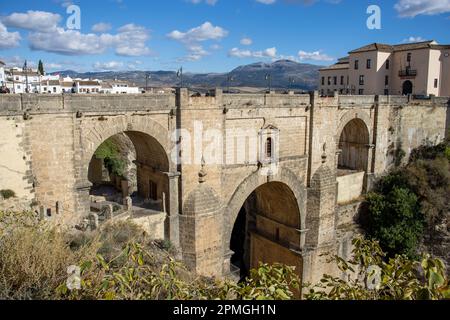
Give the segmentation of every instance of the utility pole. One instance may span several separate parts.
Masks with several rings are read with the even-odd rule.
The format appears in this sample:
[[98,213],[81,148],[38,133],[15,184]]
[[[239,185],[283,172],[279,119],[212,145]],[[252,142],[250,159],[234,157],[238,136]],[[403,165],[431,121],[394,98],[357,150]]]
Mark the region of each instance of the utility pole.
[[26,83],[26,88],[25,92],[28,93],[29,93],[28,84],[28,79],[27,60],[26,59],[24,65],[23,69],[24,73],[25,71]]
[[234,81],[234,77],[232,76],[228,76],[228,93],[230,93],[231,82]]
[[150,75],[148,72],[146,75],[146,84],[145,91],[149,90],[148,89],[148,84],[150,76]]
[[293,85],[295,82],[295,81],[294,77],[290,77],[289,80],[289,89],[293,89]]
[[13,91],[14,95],[16,93],[15,86],[14,70],[14,69],[13,67],[11,70],[11,71],[13,82]]
[[180,78],[180,88],[183,88],[183,67],[182,67],[178,70],[177,75],[177,77]]
[[266,74],[265,80],[269,81],[268,82],[269,93],[270,93],[272,85],[272,77],[270,73]]

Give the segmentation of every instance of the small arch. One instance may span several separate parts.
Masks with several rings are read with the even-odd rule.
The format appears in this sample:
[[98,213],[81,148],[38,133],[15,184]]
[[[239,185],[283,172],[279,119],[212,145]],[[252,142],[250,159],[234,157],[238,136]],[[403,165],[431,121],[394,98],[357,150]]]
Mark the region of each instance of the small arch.
[[409,80],[407,80],[403,83],[402,88],[402,94],[405,95],[409,95],[413,93],[413,83]]
[[343,170],[362,171],[366,171],[368,163],[368,146],[370,142],[370,137],[369,130],[366,125],[365,122],[360,119],[353,119],[345,125],[339,138],[339,147],[340,153],[338,161],[338,168]]

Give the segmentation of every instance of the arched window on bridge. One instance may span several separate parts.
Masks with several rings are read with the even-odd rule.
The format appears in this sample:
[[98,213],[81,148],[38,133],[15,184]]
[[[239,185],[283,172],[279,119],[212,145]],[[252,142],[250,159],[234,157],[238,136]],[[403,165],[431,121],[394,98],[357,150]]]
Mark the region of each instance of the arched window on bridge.
[[271,160],[273,157],[273,140],[270,136],[266,141],[266,158],[267,160]]

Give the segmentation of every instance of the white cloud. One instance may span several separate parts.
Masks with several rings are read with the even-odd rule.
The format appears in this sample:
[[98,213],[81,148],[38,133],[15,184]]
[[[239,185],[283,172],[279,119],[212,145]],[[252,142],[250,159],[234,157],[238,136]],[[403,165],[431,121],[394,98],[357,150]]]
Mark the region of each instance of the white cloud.
[[228,35],[228,31],[221,27],[212,25],[210,22],[206,22],[201,25],[184,32],[177,30],[170,32],[166,37],[184,44],[188,52],[187,56],[177,60],[182,61],[197,61],[211,53],[207,52],[200,43],[207,41],[219,41]]
[[147,42],[150,38],[150,31],[143,27],[132,24],[128,24],[118,29],[116,34],[105,33],[111,29],[111,25],[106,23],[99,23],[93,26],[93,33],[84,34],[77,30],[67,30],[58,26],[61,19],[60,15],[48,12],[31,10],[24,13],[14,13],[1,19],[2,24],[0,27],[0,46],[5,47],[10,47],[17,46],[20,39],[20,33],[11,33],[7,31],[6,27],[12,27],[31,31],[28,36],[29,41],[29,45],[32,50],[39,50],[66,55],[83,55],[100,54],[109,49],[114,49],[116,54],[122,56],[143,56],[151,54],[151,50],[147,46]]
[[253,42],[251,38],[245,37],[243,38],[242,38],[240,42],[242,44],[240,45],[244,45],[247,46],[252,45]]
[[146,42],[150,39],[149,31],[144,27],[138,26],[134,24],[128,24],[118,29],[119,33],[115,36],[116,54],[123,56],[143,56],[151,54],[151,50],[146,46]]
[[312,61],[332,61],[335,59],[321,52],[322,51],[306,52],[301,50],[298,52],[298,56],[301,62],[302,61],[307,60]]
[[242,50],[238,48],[234,48],[230,50],[228,54],[230,57],[243,58],[269,58],[276,59],[277,55],[277,49],[274,47],[270,48],[269,48],[262,51],[258,51]]
[[[16,56],[6,57],[3,59],[2,59],[8,67],[23,67],[25,60],[25,59],[19,56],[15,55]],[[30,67],[35,67],[35,63],[31,61],[29,61],[27,62]]]
[[[283,2],[291,4],[312,5],[321,0],[284,0]],[[255,0],[256,2],[268,5],[275,4],[276,2],[276,0]],[[327,3],[334,4],[339,4],[342,0],[323,0]]]
[[11,48],[18,47],[20,43],[21,37],[19,33],[20,32],[9,32],[7,28],[0,21],[0,49],[9,49]]
[[62,28],[57,28],[53,33],[43,32],[34,32],[29,35],[30,48],[34,50],[39,50],[66,55],[88,55],[101,54],[111,48],[115,49],[116,54],[122,56],[140,56],[149,55],[152,51],[145,45],[150,37],[149,32],[146,28],[132,24],[128,24],[118,29],[118,33],[116,35],[105,33],[99,35],[94,33],[84,34],[76,30],[66,30]]
[[48,12],[40,11],[34,11],[30,10],[25,13],[14,13],[1,19],[5,26],[10,27],[18,28],[27,30],[43,32],[53,32],[57,27],[61,19],[61,15]]
[[114,71],[123,70],[124,68],[124,64],[123,62],[115,61],[110,61],[108,62],[97,62],[93,64],[93,68],[97,71]]
[[400,0],[396,3],[395,8],[401,17],[410,17],[412,18],[419,15],[435,15],[443,13],[450,12],[450,0]]
[[420,42],[426,41],[425,39],[419,36],[420,37],[416,37],[412,36],[408,38],[403,40],[403,42],[407,43],[411,43]]
[[197,27],[191,29],[186,32],[182,32],[177,30],[175,30],[168,34],[168,37],[175,40],[187,43],[207,41],[208,40],[220,40],[228,35],[228,31],[218,26],[213,26],[210,22],[206,22],[201,25]]
[[33,50],[40,50],[55,53],[66,55],[79,55],[100,54],[104,52],[111,44],[113,36],[109,35],[83,34],[78,31],[72,30],[65,30],[61,28],[57,28],[56,32],[50,33],[35,32],[29,35],[30,48]]
[[92,30],[93,32],[98,33],[104,33],[110,31],[112,28],[111,24],[107,23],[100,22],[102,23],[98,23],[94,25],[93,24]]
[[203,3],[203,2],[208,5],[214,6],[218,1],[219,0],[187,0],[190,2],[194,4],[196,4]]
[[255,1],[263,4],[272,4],[276,2],[276,0],[257,0]]

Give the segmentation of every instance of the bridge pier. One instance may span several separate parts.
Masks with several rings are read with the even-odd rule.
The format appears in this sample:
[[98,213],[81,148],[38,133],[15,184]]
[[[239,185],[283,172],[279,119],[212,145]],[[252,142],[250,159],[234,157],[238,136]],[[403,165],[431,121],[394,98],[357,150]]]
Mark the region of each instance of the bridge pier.
[[169,180],[169,197],[168,210],[165,227],[165,238],[169,240],[174,247],[179,251],[180,247],[180,229],[179,216],[180,218],[179,209],[179,181],[181,174],[180,172],[170,172],[166,174]]

